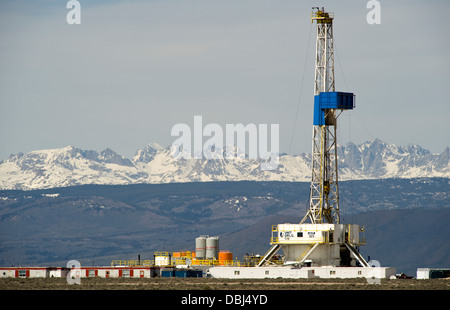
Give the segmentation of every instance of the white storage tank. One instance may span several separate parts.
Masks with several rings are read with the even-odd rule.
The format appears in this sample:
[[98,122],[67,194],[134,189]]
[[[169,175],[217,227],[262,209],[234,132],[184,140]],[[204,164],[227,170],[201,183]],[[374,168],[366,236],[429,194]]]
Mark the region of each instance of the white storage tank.
[[199,259],[205,259],[206,257],[206,241],[209,236],[201,236],[197,238],[196,239],[196,258]]
[[166,266],[170,265],[171,261],[170,262],[170,257],[168,252],[155,252],[154,255],[155,266]]
[[206,259],[218,259],[219,253],[219,237],[215,236],[217,237],[210,237],[206,239]]

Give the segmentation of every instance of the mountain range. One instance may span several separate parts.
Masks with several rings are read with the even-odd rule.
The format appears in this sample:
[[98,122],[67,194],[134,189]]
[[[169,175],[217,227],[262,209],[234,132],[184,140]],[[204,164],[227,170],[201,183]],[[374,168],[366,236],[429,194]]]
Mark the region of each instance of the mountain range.
[[[84,150],[70,146],[62,148],[32,151],[33,152],[15,154],[0,162],[0,189],[31,190],[92,184],[115,185],[200,182],[231,181],[273,181],[306,182],[311,179],[311,154],[304,153],[297,155],[280,154],[278,168],[273,170],[260,170],[260,161],[243,156],[237,156],[230,158],[208,159],[177,159],[172,156],[170,147],[165,148],[155,143],[151,143],[142,149],[137,150],[132,159],[125,158],[108,148],[102,151]],[[339,180],[437,177],[450,178],[450,154],[448,146],[441,154],[434,154],[418,145],[399,146],[376,139],[358,145],[350,143],[338,147]]]

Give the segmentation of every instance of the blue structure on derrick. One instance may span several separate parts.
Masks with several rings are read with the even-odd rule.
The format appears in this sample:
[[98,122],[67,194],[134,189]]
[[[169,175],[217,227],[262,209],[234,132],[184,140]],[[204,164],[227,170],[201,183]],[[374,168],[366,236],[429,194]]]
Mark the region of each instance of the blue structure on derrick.
[[330,109],[349,110],[354,108],[354,104],[355,102],[354,97],[355,97],[354,93],[342,92],[322,92],[318,95],[314,95],[314,114],[313,125],[321,126],[326,125],[331,125],[326,122],[326,110]]

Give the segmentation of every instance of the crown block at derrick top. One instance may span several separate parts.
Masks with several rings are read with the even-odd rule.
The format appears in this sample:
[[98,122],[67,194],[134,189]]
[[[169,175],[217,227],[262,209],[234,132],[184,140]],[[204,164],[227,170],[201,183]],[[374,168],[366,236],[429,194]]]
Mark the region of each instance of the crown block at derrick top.
[[335,109],[348,110],[354,108],[354,94],[345,92],[322,92],[318,95],[314,95],[314,116],[313,125],[325,125],[325,109]]

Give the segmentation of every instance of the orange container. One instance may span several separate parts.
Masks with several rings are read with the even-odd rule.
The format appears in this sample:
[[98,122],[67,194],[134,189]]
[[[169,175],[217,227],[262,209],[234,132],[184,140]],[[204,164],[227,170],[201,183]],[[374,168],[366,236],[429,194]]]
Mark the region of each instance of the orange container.
[[219,254],[219,265],[225,265],[230,264],[233,259],[233,253],[232,253],[228,251],[220,251]]

